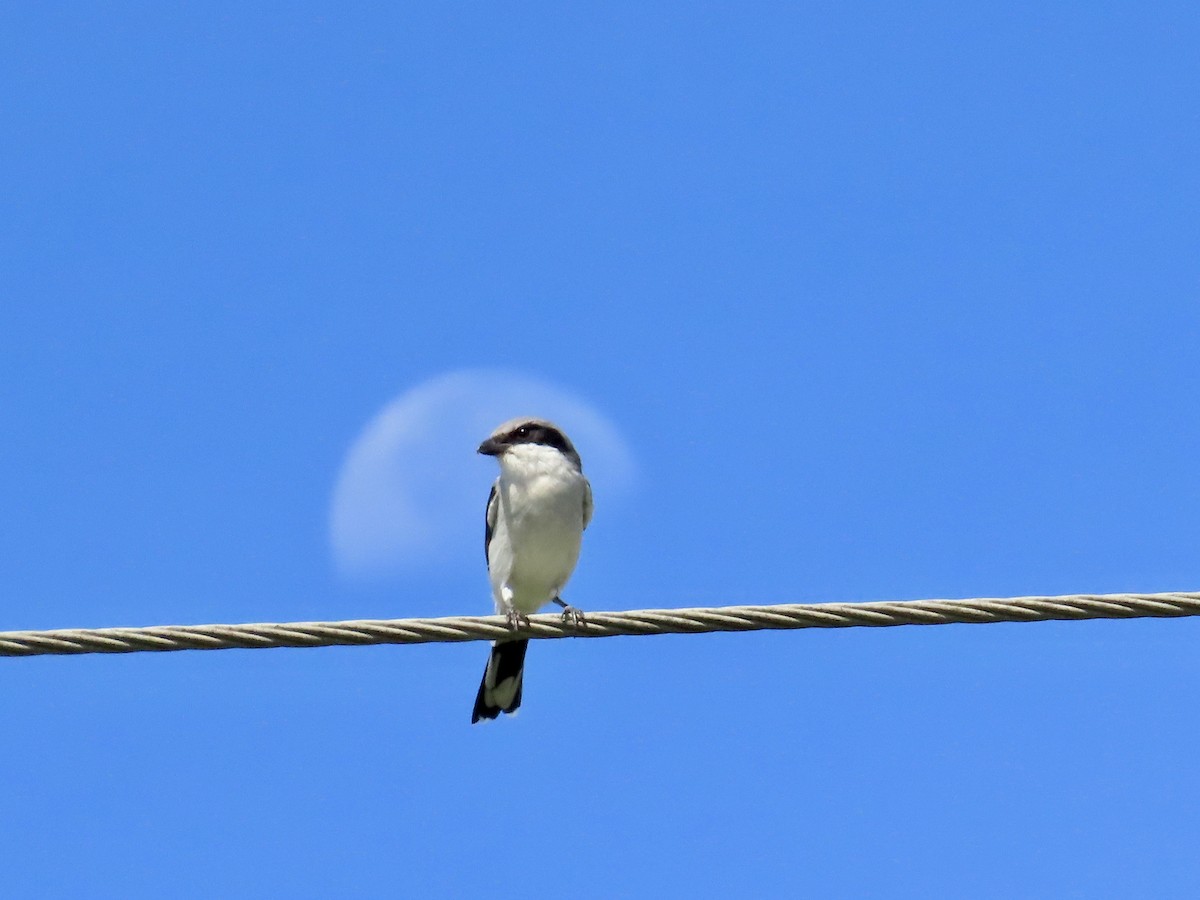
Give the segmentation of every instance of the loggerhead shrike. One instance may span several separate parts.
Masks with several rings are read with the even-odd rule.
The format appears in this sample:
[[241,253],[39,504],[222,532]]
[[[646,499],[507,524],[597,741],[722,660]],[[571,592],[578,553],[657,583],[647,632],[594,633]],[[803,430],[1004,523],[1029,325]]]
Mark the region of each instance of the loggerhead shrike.
[[[479,453],[497,457],[501,473],[492,486],[486,509],[485,551],[496,612],[505,615],[514,631],[531,615],[551,600],[564,608],[563,617],[581,625],[584,616],[561,599],[560,593],[576,567],[583,533],[594,511],[590,484],[582,472],[580,457],[568,438],[551,422],[533,418],[516,418],[501,425],[477,448]],[[495,641],[474,705],[472,723],[514,712],[521,704],[524,661],[528,639]]]

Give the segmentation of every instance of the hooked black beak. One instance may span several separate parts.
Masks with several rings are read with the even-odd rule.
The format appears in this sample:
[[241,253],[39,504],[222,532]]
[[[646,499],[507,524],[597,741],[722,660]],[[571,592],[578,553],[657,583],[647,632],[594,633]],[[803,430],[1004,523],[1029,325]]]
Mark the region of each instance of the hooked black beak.
[[477,453],[492,456],[499,456],[505,451],[506,447],[494,438],[489,438],[478,446]]

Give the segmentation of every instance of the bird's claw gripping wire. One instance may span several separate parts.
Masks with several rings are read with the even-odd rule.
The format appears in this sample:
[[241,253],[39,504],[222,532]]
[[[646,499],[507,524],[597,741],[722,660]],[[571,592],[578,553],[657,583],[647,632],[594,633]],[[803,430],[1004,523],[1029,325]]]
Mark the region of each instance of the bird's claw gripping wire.
[[581,610],[566,603],[556,596],[553,601],[562,607],[562,622],[571,624],[574,628],[585,628],[587,624],[584,614]]

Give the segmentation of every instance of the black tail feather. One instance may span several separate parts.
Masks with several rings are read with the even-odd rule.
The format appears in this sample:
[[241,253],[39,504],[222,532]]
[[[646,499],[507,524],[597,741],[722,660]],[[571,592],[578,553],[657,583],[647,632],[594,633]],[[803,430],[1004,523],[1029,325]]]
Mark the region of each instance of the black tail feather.
[[512,713],[520,706],[522,698],[524,661],[529,641],[521,640],[498,642],[492,645],[491,652],[476,698],[472,716],[472,724],[484,719],[495,719],[501,712]]

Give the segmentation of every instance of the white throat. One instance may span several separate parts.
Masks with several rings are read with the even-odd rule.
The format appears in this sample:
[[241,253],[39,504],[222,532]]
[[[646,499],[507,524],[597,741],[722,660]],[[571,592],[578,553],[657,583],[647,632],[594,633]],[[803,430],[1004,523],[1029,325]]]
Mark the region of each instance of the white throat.
[[545,477],[577,478],[582,474],[565,455],[554,448],[538,444],[521,444],[509,448],[499,459],[502,480],[511,481],[524,481]]

